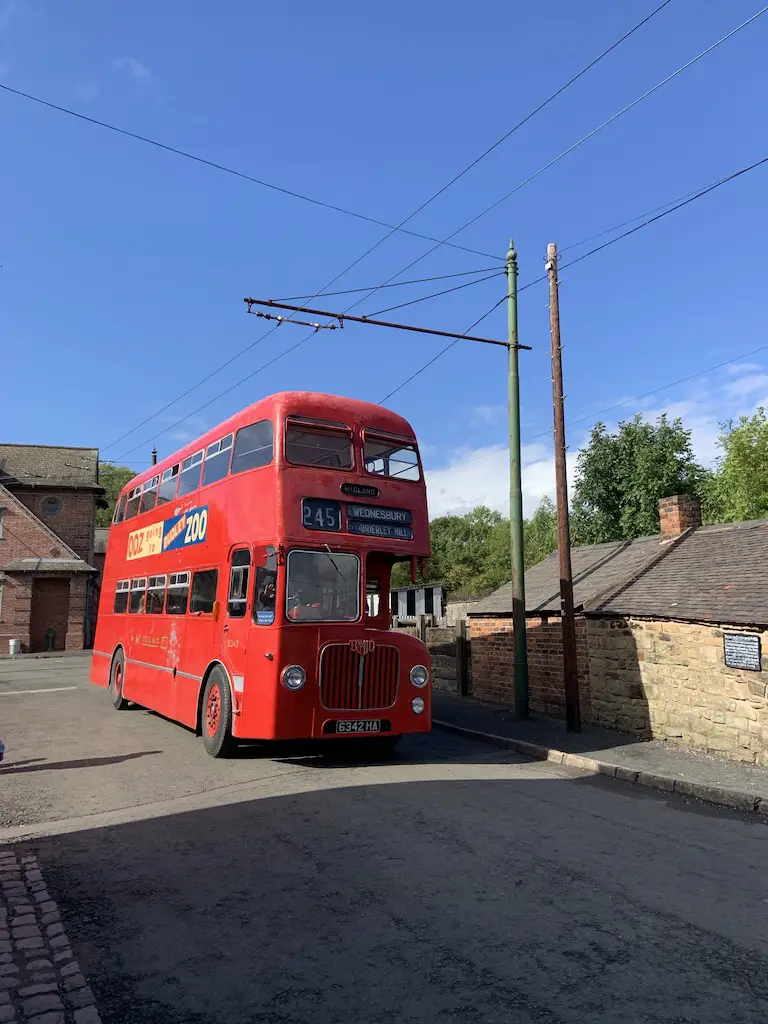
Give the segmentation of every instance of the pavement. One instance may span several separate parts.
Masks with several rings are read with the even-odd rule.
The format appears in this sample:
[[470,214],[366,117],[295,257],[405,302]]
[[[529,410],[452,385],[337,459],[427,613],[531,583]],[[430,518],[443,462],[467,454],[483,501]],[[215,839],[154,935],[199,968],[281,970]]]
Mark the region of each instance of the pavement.
[[[333,761],[309,745],[245,745],[232,760],[210,760],[195,734],[142,709],[114,712],[105,693],[87,683],[87,659],[0,662],[0,733],[7,743],[7,760],[0,768],[0,884],[9,922],[26,902],[35,921],[6,926],[11,953],[0,952],[0,1020],[25,1024],[201,1024],[212,1021],[230,1024],[565,1024],[762,1024],[768,1017],[768,824],[765,818],[602,776],[582,767],[531,758],[500,744],[442,730],[407,740],[391,763]],[[31,948],[51,953],[31,958],[17,936],[22,927],[37,928]],[[31,964],[51,977],[46,991],[32,994]]]
[[641,741],[626,734],[586,725],[580,733],[568,733],[562,721],[532,718],[526,721],[517,721],[511,711],[476,700],[436,691],[433,695],[433,722],[435,726],[458,734],[493,743],[533,758],[546,760],[661,791],[668,792],[718,805],[768,816],[768,768],[725,759],[673,746],[662,741]]

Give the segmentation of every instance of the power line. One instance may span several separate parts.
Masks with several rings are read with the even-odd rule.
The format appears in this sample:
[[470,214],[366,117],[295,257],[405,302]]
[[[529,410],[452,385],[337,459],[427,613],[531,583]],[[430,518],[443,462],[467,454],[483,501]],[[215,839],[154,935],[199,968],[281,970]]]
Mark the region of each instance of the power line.
[[[290,197],[309,203],[313,205],[382,227],[390,229],[390,234],[398,231],[416,238],[440,243],[439,239],[395,225],[294,191],[248,174],[239,170],[141,134],[133,132],[17,89],[0,82],[0,89],[55,111],[65,114],[92,125],[100,127],[175,155]],[[452,243],[445,243],[452,248],[493,259],[495,257],[487,253]]]
[[482,283],[502,275],[504,271],[500,270],[481,278],[458,285],[414,299],[399,304],[385,309],[379,310],[365,315],[370,318],[376,317],[384,313],[405,307],[425,301]]
[[[513,195],[588,141],[630,110],[649,97],[740,31],[745,28],[768,11],[768,4],[748,19],[724,35],[704,50],[618,111],[576,142],[563,151],[479,213],[447,236],[444,241],[450,240],[458,234],[475,223]],[[433,247],[411,262],[394,277],[409,270],[435,251],[438,246]]]
[[[677,201],[672,201],[676,205],[665,204],[661,212],[619,235],[564,264],[559,269],[559,273],[572,266],[678,210],[718,188],[755,169],[768,163],[768,156],[735,172],[729,174],[715,182]],[[436,361],[452,347],[455,342],[446,347],[437,355],[412,374],[400,385],[383,399],[381,404],[402,389]],[[518,289],[518,294],[548,279],[545,274],[528,282]],[[631,223],[640,218],[634,218],[608,231],[615,230],[627,223]],[[567,247],[571,248],[584,243],[580,242]]]
[[496,270],[503,272],[505,268],[503,266],[483,268],[471,271],[465,271],[448,274],[439,275],[388,284],[383,284],[333,291],[324,291],[313,294],[311,293],[282,297],[276,301],[290,302],[305,299],[315,299],[325,297],[380,290],[386,288],[400,287],[415,284],[492,272]]
[[[389,232],[346,267],[342,272],[334,277],[329,283],[325,285],[321,292],[317,292],[310,296],[308,301],[312,301],[324,292],[356,266],[382,244],[389,239],[394,232],[399,230],[465,174],[534,116],[551,102],[566,89],[581,77],[607,55],[668,5],[671,0],[665,0],[647,16],[589,63],[575,76],[569,80],[528,115],[514,126],[501,138],[433,195],[396,226],[385,225],[390,228]],[[275,327],[269,330],[210,373],[169,403],[134,427],[106,446],[105,450],[111,447],[148,423],[217,374],[222,370],[267,338],[277,328]],[[381,288],[390,286],[395,278],[406,271],[402,270],[381,284],[370,289],[364,289],[369,292],[368,298]],[[57,109],[64,109],[22,93],[18,94]],[[85,120],[92,120],[76,113],[65,109],[64,112],[71,113],[75,116],[81,117]],[[345,313],[355,307],[357,302],[349,306]],[[143,141],[151,141],[128,133],[124,133],[139,138]],[[314,332],[303,340],[307,341],[314,336]],[[114,126],[103,124],[104,127],[112,128]],[[434,252],[439,244],[429,251]],[[288,350],[293,351],[298,345]],[[229,171],[228,167],[222,169]],[[161,145],[160,148],[168,148]],[[16,93],[16,90],[9,90]],[[113,129],[120,132],[120,129]],[[101,122],[95,122],[101,125]],[[201,161],[207,163],[211,162]]]
[[[458,338],[451,342],[405,381],[379,401],[378,405],[383,405],[386,401],[403,388],[428,367],[437,360],[462,339]],[[505,294],[485,313],[463,332],[465,336],[500,306],[509,297]]]

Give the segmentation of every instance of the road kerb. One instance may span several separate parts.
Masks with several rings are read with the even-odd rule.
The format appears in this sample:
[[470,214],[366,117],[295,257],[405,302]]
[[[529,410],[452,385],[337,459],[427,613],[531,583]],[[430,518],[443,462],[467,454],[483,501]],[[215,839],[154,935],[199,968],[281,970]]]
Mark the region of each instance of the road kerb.
[[750,792],[685,780],[680,778],[632,769],[585,755],[569,753],[556,748],[520,740],[433,719],[432,724],[436,727],[449,732],[490,743],[535,759],[544,760],[596,774],[603,775],[665,793],[672,793],[718,806],[768,817],[768,798],[762,798]]

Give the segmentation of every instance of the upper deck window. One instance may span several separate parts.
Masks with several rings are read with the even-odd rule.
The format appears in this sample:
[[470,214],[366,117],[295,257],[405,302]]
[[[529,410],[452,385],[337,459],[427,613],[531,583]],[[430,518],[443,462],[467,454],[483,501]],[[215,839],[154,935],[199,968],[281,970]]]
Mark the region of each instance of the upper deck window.
[[179,463],[163,472],[158,492],[157,503],[158,506],[173,500],[176,494],[177,482],[180,468]]
[[119,524],[124,519],[125,507],[127,499],[127,495],[123,493],[115,507],[113,518],[113,524]]
[[332,422],[291,417],[287,422],[286,431],[286,460],[293,464],[328,468],[349,469],[353,467],[353,455],[351,431],[346,425]]
[[246,426],[238,430],[235,440],[231,469],[232,474],[238,473],[268,465],[273,459],[273,426],[271,421],[265,420]]
[[363,447],[364,463],[366,472],[376,475],[418,482],[421,476],[416,445],[366,433]]
[[152,510],[155,506],[160,477],[156,476],[143,485],[143,491],[140,503],[139,512],[144,512]]
[[202,481],[203,486],[210,484],[222,479],[228,474],[233,440],[233,436],[231,433],[208,446],[206,453]]
[[142,490],[141,484],[129,492],[125,512],[125,520],[129,519],[137,515],[139,510],[139,506]]
[[186,495],[194,491],[199,487],[203,458],[203,451],[201,450],[183,461],[179,480],[178,491],[178,496]]

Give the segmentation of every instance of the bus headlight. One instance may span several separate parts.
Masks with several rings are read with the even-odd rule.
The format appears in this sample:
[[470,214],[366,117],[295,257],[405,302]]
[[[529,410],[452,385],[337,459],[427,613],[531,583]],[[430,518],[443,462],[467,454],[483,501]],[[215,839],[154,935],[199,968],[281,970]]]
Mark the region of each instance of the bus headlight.
[[426,686],[429,678],[427,668],[421,665],[415,665],[410,672],[410,680],[413,685],[418,688],[422,688]]
[[297,665],[286,666],[282,673],[282,683],[289,691],[297,691],[301,689],[305,683],[306,679],[306,672],[301,666]]
[[423,713],[425,708],[425,700],[421,697],[415,697],[412,701],[412,709],[415,714],[419,715]]

